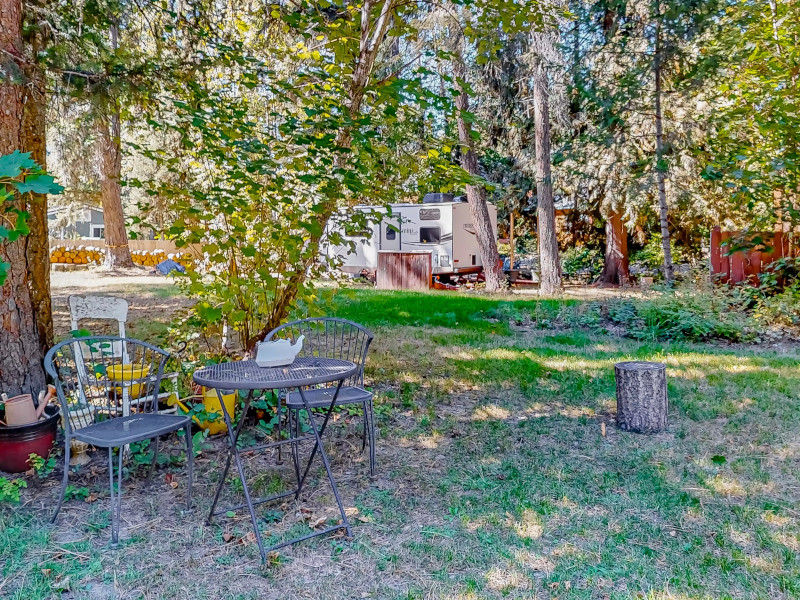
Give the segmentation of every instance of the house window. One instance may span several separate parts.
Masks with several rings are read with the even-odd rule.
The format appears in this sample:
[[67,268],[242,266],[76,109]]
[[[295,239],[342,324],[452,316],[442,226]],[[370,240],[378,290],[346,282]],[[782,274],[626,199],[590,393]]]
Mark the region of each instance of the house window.
[[92,231],[92,237],[98,239],[104,239],[104,227],[102,226],[93,226]]
[[393,229],[387,226],[385,234],[385,237],[387,241],[392,241],[396,239],[396,234],[397,232]]
[[426,243],[439,244],[441,235],[440,227],[420,227],[420,243]]

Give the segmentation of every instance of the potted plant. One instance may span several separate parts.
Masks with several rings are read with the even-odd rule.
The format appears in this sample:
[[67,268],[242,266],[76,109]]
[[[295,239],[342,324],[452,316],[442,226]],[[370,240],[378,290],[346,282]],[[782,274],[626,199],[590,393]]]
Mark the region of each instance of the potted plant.
[[[50,404],[45,407],[41,418],[29,424],[10,426],[0,425],[0,471],[11,473],[17,473],[26,471],[31,468],[28,462],[30,454],[35,454],[46,460],[49,456],[56,438],[60,412],[57,405]],[[5,406],[0,411],[0,420],[5,421]]]

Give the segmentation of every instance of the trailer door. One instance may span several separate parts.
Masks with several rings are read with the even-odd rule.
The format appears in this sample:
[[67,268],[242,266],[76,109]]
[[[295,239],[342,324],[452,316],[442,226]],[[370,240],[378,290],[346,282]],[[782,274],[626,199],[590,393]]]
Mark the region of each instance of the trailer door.
[[401,235],[400,226],[400,217],[398,213],[391,217],[385,217],[381,222],[380,226],[381,230],[380,235],[380,250],[399,251],[401,247],[400,242]]

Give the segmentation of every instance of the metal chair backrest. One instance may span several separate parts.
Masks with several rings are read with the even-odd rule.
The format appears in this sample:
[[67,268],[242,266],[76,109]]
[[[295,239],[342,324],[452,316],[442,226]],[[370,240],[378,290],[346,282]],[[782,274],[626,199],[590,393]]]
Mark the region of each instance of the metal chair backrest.
[[318,357],[348,360],[358,365],[359,369],[356,374],[344,382],[344,385],[362,387],[364,383],[364,366],[368,350],[374,336],[368,329],[354,322],[343,319],[326,317],[322,318],[309,318],[287,323],[276,328],[266,335],[265,341],[272,341],[276,339],[290,339],[295,340],[301,335],[305,336],[302,349],[298,356],[303,357]]
[[[88,336],[62,341],[49,350],[44,361],[45,369],[54,381],[62,412],[65,430],[68,436],[74,430],[90,425],[96,420],[109,419],[130,414],[133,407],[137,413],[158,411],[157,395],[169,353],[143,341],[112,336]],[[123,345],[125,359],[120,355],[115,355],[113,349]]]

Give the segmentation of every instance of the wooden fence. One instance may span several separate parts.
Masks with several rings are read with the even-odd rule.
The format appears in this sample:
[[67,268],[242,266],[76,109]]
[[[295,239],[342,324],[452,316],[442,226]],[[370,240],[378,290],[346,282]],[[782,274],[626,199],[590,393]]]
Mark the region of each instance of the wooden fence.
[[769,251],[754,248],[730,253],[730,245],[732,241],[740,242],[742,236],[741,232],[721,231],[720,227],[715,227],[711,232],[710,247],[711,271],[712,280],[730,283],[739,283],[746,280],[755,281],[759,275],[769,263],[780,258],[790,256],[796,256],[798,252],[797,242],[787,233],[779,231],[771,233],[754,233],[747,236],[750,241],[759,236],[764,244],[769,247]]
[[376,285],[377,289],[396,290],[402,289],[411,290],[426,290],[432,287],[432,261],[430,252],[408,252],[378,251],[378,264],[376,278]]

